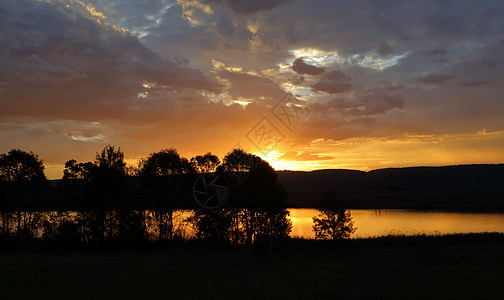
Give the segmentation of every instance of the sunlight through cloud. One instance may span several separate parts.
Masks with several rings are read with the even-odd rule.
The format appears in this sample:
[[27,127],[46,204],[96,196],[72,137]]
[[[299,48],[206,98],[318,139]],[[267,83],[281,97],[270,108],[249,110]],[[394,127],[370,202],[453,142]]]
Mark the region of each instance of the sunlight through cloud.
[[337,51],[325,51],[313,48],[303,48],[288,51],[293,57],[284,64],[279,64],[280,69],[285,69],[290,67],[297,58],[302,58],[307,63],[319,67],[323,67],[335,64],[355,64],[365,68],[368,68],[382,71],[398,63],[400,59],[406,56],[408,52],[398,55],[387,57],[382,57],[374,51],[363,54],[356,54],[345,57],[338,54]]

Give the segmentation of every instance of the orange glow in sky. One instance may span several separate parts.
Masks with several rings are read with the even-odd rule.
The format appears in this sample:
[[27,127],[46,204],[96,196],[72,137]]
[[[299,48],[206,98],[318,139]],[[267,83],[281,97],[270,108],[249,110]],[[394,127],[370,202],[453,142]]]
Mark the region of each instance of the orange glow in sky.
[[235,146],[264,157],[277,170],[309,170],[335,168],[366,170],[391,167],[430,166],[504,162],[504,74],[502,30],[504,19],[488,17],[488,12],[504,7],[500,1],[460,1],[444,4],[442,12],[432,4],[415,1],[377,2],[286,1],[248,1],[246,6],[234,1],[162,1],[139,4],[134,1],[92,0],[46,1],[28,0],[24,1],[1,1],[0,86],[0,154],[15,149],[33,151],[44,161],[47,177],[60,179],[66,160],[89,161],[107,144],[122,148],[130,165],[153,152],[172,147],[187,159],[210,151],[221,158]]

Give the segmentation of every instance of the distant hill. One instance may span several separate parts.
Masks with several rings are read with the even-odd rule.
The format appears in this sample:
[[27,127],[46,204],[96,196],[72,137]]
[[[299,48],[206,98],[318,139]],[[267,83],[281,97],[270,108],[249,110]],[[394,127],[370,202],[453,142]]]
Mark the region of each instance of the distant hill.
[[480,206],[504,206],[504,164],[498,164],[492,165],[487,164],[483,165],[465,165],[434,167],[416,167],[380,169],[367,172],[362,171],[337,169],[331,170],[320,170],[308,172],[296,171],[278,171],[278,179],[288,193],[291,207],[316,207],[320,198],[324,192],[334,191],[338,199],[347,206],[356,208],[360,207],[365,208],[385,206],[409,208],[414,207],[432,207],[455,206],[459,207]]

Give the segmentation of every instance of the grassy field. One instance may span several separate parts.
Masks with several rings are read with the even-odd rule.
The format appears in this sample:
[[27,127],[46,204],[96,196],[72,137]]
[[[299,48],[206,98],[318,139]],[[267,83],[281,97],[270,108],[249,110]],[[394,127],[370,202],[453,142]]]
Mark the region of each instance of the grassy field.
[[185,298],[190,299],[298,299],[305,298],[340,299],[357,298],[428,299],[500,299],[504,293],[504,234],[474,234],[436,237],[393,237],[374,239],[350,240],[340,242],[292,240],[280,244],[288,253],[275,244],[272,256],[268,254],[268,245],[254,248],[225,246],[193,242],[174,244],[139,250],[78,250],[64,251],[55,249],[11,251],[3,251],[0,255],[0,299],[46,299],[50,298],[95,299],[169,299]]

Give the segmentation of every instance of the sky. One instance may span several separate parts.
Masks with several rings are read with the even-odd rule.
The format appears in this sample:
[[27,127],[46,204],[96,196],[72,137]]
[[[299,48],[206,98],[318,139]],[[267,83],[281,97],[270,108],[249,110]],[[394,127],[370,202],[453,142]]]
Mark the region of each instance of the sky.
[[107,144],[122,148],[128,163],[133,165],[153,152],[172,147],[187,158],[210,152],[222,157],[236,146],[260,156],[278,170],[309,170],[335,168],[366,170],[391,167],[426,166],[504,162],[504,1],[459,1],[357,0],[353,1],[273,0],[242,1],[232,0],[51,0],[2,0],[0,4],[0,154],[15,148],[34,152],[43,160],[48,178],[60,178],[66,160],[89,161]]

